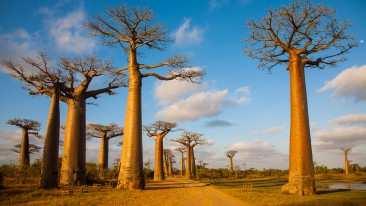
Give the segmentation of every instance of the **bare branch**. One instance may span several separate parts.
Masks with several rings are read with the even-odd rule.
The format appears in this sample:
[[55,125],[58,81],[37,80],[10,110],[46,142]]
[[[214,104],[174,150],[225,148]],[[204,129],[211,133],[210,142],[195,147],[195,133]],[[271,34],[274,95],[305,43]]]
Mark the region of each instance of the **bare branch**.
[[112,124],[107,125],[97,124],[88,124],[87,127],[87,138],[89,138],[89,139],[93,137],[96,138],[103,138],[110,139],[118,136],[122,136],[123,134],[123,128],[118,126],[118,125],[112,123]]
[[[273,9],[269,10],[268,16],[263,18],[262,21],[250,20],[246,25],[250,30],[250,36],[243,40],[250,43],[244,51],[250,57],[259,60],[258,68],[266,69],[270,70],[278,65],[287,64],[290,52],[307,59],[306,64],[307,67],[314,67],[323,68],[326,66],[335,66],[337,62],[346,60],[340,56],[344,54],[357,45],[354,41],[355,37],[351,35],[347,35],[346,30],[353,26],[346,21],[340,22],[331,16],[335,14],[335,11],[322,4],[315,5],[308,1],[301,1],[293,3],[275,10]],[[316,57],[310,54],[316,54],[319,56]]]

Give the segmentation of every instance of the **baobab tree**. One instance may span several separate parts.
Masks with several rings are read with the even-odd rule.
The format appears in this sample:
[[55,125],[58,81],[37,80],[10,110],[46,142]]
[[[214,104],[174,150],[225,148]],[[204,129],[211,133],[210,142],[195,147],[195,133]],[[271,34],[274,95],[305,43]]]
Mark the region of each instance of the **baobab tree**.
[[229,171],[233,171],[233,158],[237,153],[239,151],[232,150],[228,150],[230,151],[226,151],[225,155],[229,158]]
[[170,166],[171,161],[170,161],[172,154],[173,156],[171,149],[165,149],[163,150],[164,160],[164,170],[165,176],[170,176],[171,174],[171,164]]
[[346,148],[344,147],[339,149],[342,150],[344,154],[344,159],[345,171],[345,175],[348,175],[349,173],[349,165],[348,154],[353,150],[350,148]]
[[174,149],[176,150],[174,151],[177,151],[181,153],[180,168],[181,177],[183,177],[185,170],[184,161],[185,163],[184,158],[184,154],[187,150],[186,151],[186,147],[179,147]]
[[24,178],[26,177],[26,173],[28,168],[30,164],[30,158],[29,151],[30,153],[29,139],[29,135],[32,135],[41,138],[40,134],[38,132],[41,126],[40,122],[34,120],[26,119],[15,119],[7,120],[7,124],[16,126],[22,129],[22,138],[20,146],[19,170],[19,181],[20,183],[24,183]]
[[123,134],[123,128],[122,128],[115,124],[112,123],[108,125],[96,124],[88,124],[87,127],[87,138],[100,138],[101,140],[99,153],[98,164],[98,168],[103,177],[105,172],[108,168],[108,164],[109,144],[109,140],[115,137],[122,136]]
[[204,135],[202,134],[184,131],[181,137],[171,140],[173,141],[181,144],[185,146],[186,148],[187,153],[186,158],[186,171],[185,175],[186,179],[190,179],[195,178],[194,170],[191,166],[195,167],[195,166],[194,162],[192,165],[192,160],[193,162],[195,161],[194,159],[193,148],[198,145],[206,144],[207,142],[206,140],[201,138]]
[[[155,49],[162,52],[166,47],[166,44],[171,42],[171,39],[166,35],[166,31],[160,23],[154,23],[154,15],[152,11],[146,8],[130,8],[125,5],[114,8],[108,8],[105,10],[106,18],[99,16],[95,16],[93,21],[89,21],[85,23],[86,28],[90,30],[92,36],[99,36],[103,38],[103,43],[110,45],[120,45],[123,51],[129,54],[128,63],[127,67],[119,69],[119,71],[128,71],[129,77],[129,85],[125,117],[124,134],[124,141],[123,150],[121,156],[121,168],[117,184],[117,188],[142,189],[145,187],[145,182],[143,172],[142,142],[141,97],[142,79],[148,77],[155,77],[156,79],[165,81],[174,79],[192,82],[198,82],[204,74],[204,72],[196,69],[186,67],[188,61],[185,57],[178,55],[156,64],[149,65],[141,63],[138,58],[144,48]],[[172,70],[165,76],[151,71],[161,67],[180,68],[176,70]],[[149,72],[143,73],[144,70]]]
[[28,67],[27,69],[11,60],[1,60],[0,64],[4,66],[9,72],[9,76],[19,80],[25,83],[24,88],[28,90],[31,95],[45,95],[51,98],[46,130],[44,137],[44,143],[41,174],[40,187],[45,188],[58,187],[58,163],[60,126],[60,111],[59,106],[60,96],[65,96],[67,92],[64,85],[68,82],[68,77],[63,73],[65,72],[60,64],[55,66],[50,61],[45,53],[39,52],[36,58],[29,57],[23,58],[24,63],[35,71],[31,72]]
[[[82,185],[86,183],[86,109],[86,100],[90,98],[96,99],[99,95],[104,93],[109,94],[113,94],[112,90],[125,85],[123,75],[118,75],[113,72],[115,69],[111,64],[111,62],[101,60],[94,56],[87,56],[83,58],[64,58],[60,60],[63,67],[69,74],[69,81],[68,85],[65,85],[68,94],[64,97],[59,97],[61,101],[65,102],[68,106],[65,128],[65,132],[63,150],[61,171],[60,172],[60,184],[69,185],[80,184]],[[102,76],[111,78],[106,78],[106,85],[99,89],[88,90],[92,80]]]
[[153,123],[143,127],[143,130],[147,132],[147,136],[151,137],[155,137],[155,153],[154,174],[154,181],[157,181],[164,180],[163,167],[163,139],[168,133],[172,131],[177,131],[175,130],[171,130],[174,129],[177,125],[178,124],[162,121],[157,121]]
[[346,31],[351,25],[345,21],[341,22],[334,18],[335,11],[321,4],[317,5],[313,5],[310,1],[301,1],[289,4],[278,9],[270,9],[268,15],[260,20],[250,20],[246,25],[250,30],[250,36],[244,40],[252,44],[247,46],[245,51],[250,57],[259,60],[258,68],[271,70],[277,66],[286,65],[290,76],[290,95],[291,115],[289,171],[289,182],[282,189],[292,194],[307,195],[311,195],[315,194],[315,186],[311,142],[309,126],[307,99],[305,81],[305,69],[306,67],[323,69],[328,66],[334,66],[339,62],[344,60],[341,56],[357,45],[353,41],[354,37],[346,34]]

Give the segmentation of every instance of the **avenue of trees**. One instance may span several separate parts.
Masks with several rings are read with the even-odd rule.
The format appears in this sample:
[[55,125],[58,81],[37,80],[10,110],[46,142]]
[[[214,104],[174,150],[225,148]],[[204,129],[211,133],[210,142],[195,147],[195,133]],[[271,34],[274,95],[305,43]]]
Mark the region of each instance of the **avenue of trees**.
[[311,195],[315,194],[315,184],[311,143],[307,100],[305,80],[305,67],[325,69],[323,68],[334,66],[339,62],[345,59],[341,57],[352,48],[356,46],[353,36],[346,33],[347,30],[351,25],[345,21],[341,22],[334,17],[335,11],[328,7],[321,4],[315,5],[308,1],[300,1],[276,9],[269,9],[268,15],[259,20],[251,20],[245,24],[250,30],[250,36],[244,40],[249,43],[244,52],[250,57],[259,60],[258,68],[265,69],[270,71],[276,67],[283,66],[290,72],[290,98],[291,114],[289,172],[289,183],[282,188],[283,190],[293,194],[304,195]]
[[[246,24],[250,31],[249,37],[243,40],[248,44],[244,51],[249,57],[259,60],[258,68],[270,71],[275,68],[282,66],[289,71],[290,81],[290,107],[291,115],[289,163],[289,172],[273,169],[255,170],[254,168],[241,170],[239,166],[232,163],[237,151],[229,150],[225,154],[229,159],[229,168],[207,169],[208,163],[201,161],[196,165],[195,152],[196,146],[207,144],[207,140],[202,138],[204,134],[182,130],[181,135],[170,141],[178,143],[181,147],[170,149],[164,149],[164,139],[168,134],[179,130],[174,122],[159,121],[146,125],[142,125],[141,91],[144,78],[153,77],[160,81],[179,80],[199,84],[206,72],[189,66],[189,61],[185,56],[179,55],[169,57],[154,64],[141,63],[143,52],[152,49],[163,52],[168,44],[172,42],[162,24],[155,22],[155,14],[147,8],[130,8],[125,5],[105,9],[104,15],[96,15],[89,21],[85,22],[84,26],[92,36],[100,38],[103,44],[116,46],[128,55],[126,67],[116,69],[110,61],[102,60],[95,56],[89,56],[69,58],[61,58],[55,62],[51,61],[45,53],[40,53],[35,57],[23,57],[21,63],[3,58],[0,63],[7,71],[9,76],[23,82],[30,95],[45,95],[50,98],[50,104],[47,124],[45,129],[42,160],[36,161],[41,179],[39,184],[43,188],[58,187],[59,184],[67,185],[86,184],[88,180],[100,177],[99,173],[107,171],[109,139],[119,136],[123,136],[121,159],[116,162],[112,171],[117,178],[117,188],[130,189],[144,189],[146,180],[152,173],[150,160],[143,162],[142,132],[155,140],[155,152],[153,181],[162,181],[165,177],[178,172],[187,179],[229,177],[235,169],[235,177],[242,177],[259,175],[266,176],[282,176],[288,174],[288,183],[281,188],[284,192],[300,195],[314,195],[316,191],[314,174],[342,173],[347,174],[364,170],[357,164],[349,164],[348,155],[352,150],[343,146],[345,168],[329,169],[325,166],[314,165],[312,153],[305,79],[305,68],[321,68],[332,67],[344,60],[343,55],[357,45],[352,35],[347,34],[347,30],[351,25],[345,21],[342,22],[334,18],[335,11],[321,4],[317,5],[302,0],[277,9],[269,9],[268,15],[259,20],[249,20]],[[127,87],[126,109],[124,115],[124,126],[95,124],[86,124],[88,100],[97,98],[103,94],[113,95],[119,87]],[[19,151],[18,179],[23,181],[30,165],[30,152],[29,135],[39,136],[40,122],[27,119],[13,119],[6,122],[22,129],[22,138]],[[86,138],[101,138],[98,164],[86,163]],[[61,164],[59,164],[60,124],[60,102],[67,103],[67,111]],[[103,77],[106,83],[93,90],[89,87],[99,77]],[[173,165],[176,161],[173,151],[180,154],[180,169],[176,170]],[[2,165],[0,169],[1,174],[10,174],[12,167]],[[168,72],[164,75],[157,72],[159,68],[167,68]]]
[[[179,55],[171,57],[164,61],[151,65],[145,64],[139,61],[139,56],[142,52],[143,48],[155,49],[162,52],[171,40],[166,34],[166,30],[164,30],[163,25],[153,23],[154,15],[152,11],[146,8],[130,8],[124,5],[114,8],[106,8],[104,17],[97,15],[93,20],[86,22],[85,26],[90,31],[92,36],[101,37],[104,44],[121,46],[121,49],[129,55],[127,67],[118,70],[128,72],[129,80],[127,102],[124,127],[124,140],[121,158],[121,166],[117,188],[144,189],[145,183],[143,172],[142,141],[141,98],[142,79],[148,77],[155,77],[156,79],[165,81],[176,79],[191,82],[197,82],[206,72],[189,68],[187,64],[188,60],[186,57]],[[172,70],[165,76],[160,75],[152,70],[163,67],[179,68],[176,70]]]

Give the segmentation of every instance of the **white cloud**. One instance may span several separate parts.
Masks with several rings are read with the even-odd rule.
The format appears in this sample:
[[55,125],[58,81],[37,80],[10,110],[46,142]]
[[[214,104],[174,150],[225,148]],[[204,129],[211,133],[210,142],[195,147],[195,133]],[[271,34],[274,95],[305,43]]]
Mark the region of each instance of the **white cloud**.
[[342,127],[334,128],[327,130],[320,130],[313,135],[319,140],[314,142],[313,141],[313,146],[318,149],[337,149],[341,147],[353,147],[357,146],[361,144],[366,144],[366,127],[354,126],[352,127]]
[[335,119],[330,121],[330,123],[337,124],[366,124],[366,114],[350,114],[348,115],[339,117]]
[[285,127],[285,125],[282,126],[274,127],[267,129],[263,131],[261,131],[255,130],[250,132],[251,134],[256,135],[260,135],[273,134],[281,132]]
[[196,120],[202,117],[214,116],[218,114],[225,108],[231,106],[236,106],[244,104],[250,101],[249,97],[238,96],[230,94],[226,88],[225,90],[213,91],[209,91],[196,93],[192,95],[185,99],[182,99],[175,103],[164,108],[157,113],[156,117],[164,119],[168,121],[174,121],[178,122],[192,120]]
[[0,34],[0,54],[1,58],[9,58],[13,60],[20,60],[21,57],[32,56],[35,52],[33,49],[34,45],[33,43],[34,41],[29,33],[23,28],[18,28],[8,33]]
[[208,88],[208,84],[205,83],[201,84],[196,84],[184,81],[174,80],[170,80],[172,81],[158,81],[155,85],[154,91],[154,95],[157,100],[159,105],[165,105],[174,102],[178,100],[183,96],[189,94],[191,94],[197,92],[202,91]]
[[95,47],[95,42],[88,36],[86,31],[83,27],[82,24],[85,19],[86,15],[82,9],[78,9],[80,10],[72,11],[63,17],[53,19],[51,18],[47,23],[49,27],[51,35],[54,39],[58,50],[63,50],[68,52],[77,53],[89,52]]
[[332,96],[350,96],[355,98],[355,101],[362,101],[366,100],[366,65],[364,65],[359,67],[355,66],[347,69],[342,72],[336,77],[332,80],[328,82],[321,88],[318,91],[322,92],[328,90],[334,89]]
[[361,45],[363,42],[364,44],[364,40],[360,40]]
[[249,87],[241,87],[235,90],[235,94],[242,94],[249,95],[250,94],[250,90]]
[[173,36],[175,40],[175,45],[178,46],[187,46],[200,43],[203,39],[204,29],[198,26],[194,26],[192,29],[190,24],[191,20],[190,18],[186,18],[183,23],[178,29],[178,30],[173,33]]

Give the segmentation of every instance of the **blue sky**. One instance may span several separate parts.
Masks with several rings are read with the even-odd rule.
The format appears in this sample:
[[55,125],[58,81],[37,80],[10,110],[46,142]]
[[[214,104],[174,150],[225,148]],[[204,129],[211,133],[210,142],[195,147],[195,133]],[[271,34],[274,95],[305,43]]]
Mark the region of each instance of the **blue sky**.
[[[249,35],[248,30],[244,25],[249,19],[259,19],[266,16],[268,8],[278,8],[282,5],[288,5],[291,1],[239,0],[207,0],[115,1],[72,1],[68,0],[50,1],[40,0],[36,1],[2,0],[0,4],[0,57],[13,59],[18,62],[21,56],[32,56],[38,51],[45,51],[52,60],[67,56],[71,57],[82,56],[86,54],[97,54],[100,58],[112,60],[116,67],[125,67],[127,56],[119,48],[107,47],[101,44],[99,39],[90,37],[81,24],[95,15],[103,15],[104,8],[117,6],[125,2],[129,6],[149,7],[156,15],[156,21],[164,24],[173,42],[167,46],[165,53],[145,49],[140,63],[156,63],[176,54],[181,54],[190,58],[190,65],[206,70],[207,74],[200,85],[177,82],[158,82],[154,78],[144,79],[142,92],[143,124],[148,124],[158,120],[175,121],[183,129],[204,134],[210,144],[196,147],[196,159],[209,163],[209,167],[226,167],[228,161],[224,154],[226,150],[234,149],[239,151],[233,162],[243,168],[275,168],[286,169],[288,164],[289,124],[289,76],[284,66],[275,68],[271,74],[256,68],[258,62],[249,58],[242,52],[247,44],[241,40]],[[354,25],[348,32],[356,37],[360,45],[346,54],[347,61],[326,70],[306,69],[306,78],[314,161],[319,165],[325,165],[329,167],[343,167],[343,157],[339,147],[353,147],[348,159],[362,166],[366,166],[366,71],[365,48],[366,30],[364,12],[366,8],[366,2],[362,0],[336,0],[332,1],[311,1],[315,3],[324,3],[337,11],[335,16],[339,19],[346,19]],[[20,143],[21,134],[18,128],[6,124],[7,119],[18,118],[28,118],[41,121],[43,134],[47,119],[49,103],[49,98],[41,96],[31,97],[22,87],[22,83],[9,77],[2,67],[0,74],[0,88],[2,96],[0,103],[0,163],[6,163],[18,160],[18,154],[8,151],[12,146]],[[110,96],[105,95],[94,101],[98,106],[87,106],[87,122],[104,124],[115,123],[123,126],[127,88],[119,88],[118,95]],[[94,139],[87,143],[87,161],[97,161],[99,139]],[[144,135],[144,160],[154,160],[154,140]],[[118,137],[110,141],[110,167],[114,159],[120,157],[121,148],[115,145],[122,139]],[[177,137],[181,134],[177,132],[168,135],[165,140],[165,148],[173,148],[178,146],[168,140]],[[61,122],[65,122],[67,106],[61,102]],[[43,140],[30,137],[31,143],[43,146]],[[96,88],[104,82],[97,79],[91,86]],[[164,75],[167,68],[161,68],[157,72]],[[32,161],[42,154],[31,155]]]

